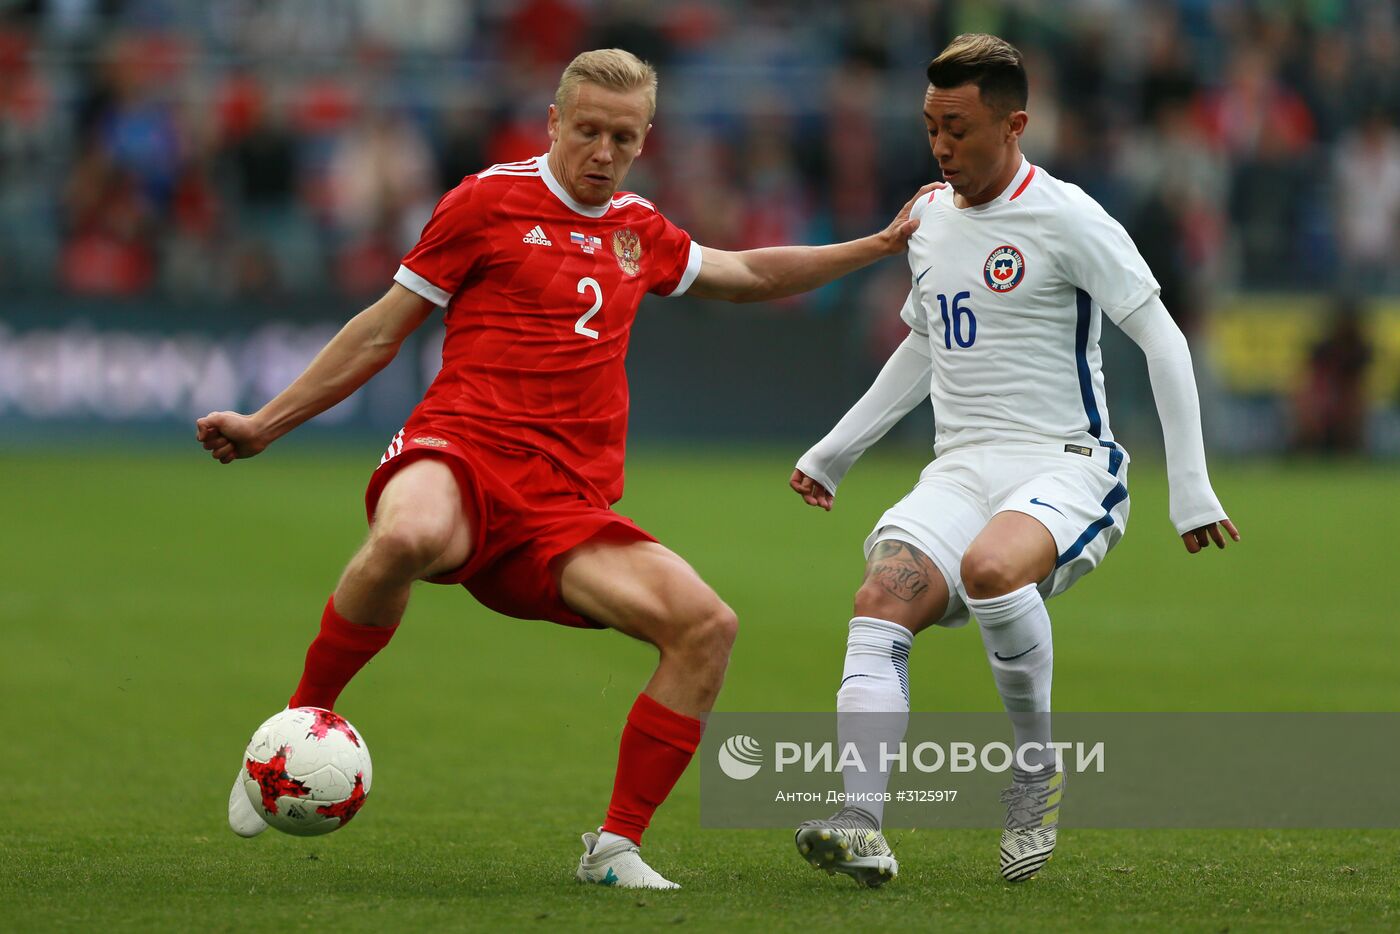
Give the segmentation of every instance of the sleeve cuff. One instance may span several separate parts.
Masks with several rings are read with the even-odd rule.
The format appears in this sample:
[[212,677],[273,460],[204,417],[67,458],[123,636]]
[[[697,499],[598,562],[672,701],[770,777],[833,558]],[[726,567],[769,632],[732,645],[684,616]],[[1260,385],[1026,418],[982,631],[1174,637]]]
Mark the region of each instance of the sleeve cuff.
[[400,266],[394,277],[394,281],[421,296],[441,308],[446,308],[452,297],[448,292],[436,286],[404,265]]
[[795,465],[795,468],[821,485],[834,496],[839,482],[832,479],[827,470],[819,466],[816,458],[810,450],[800,458]]
[[685,270],[676,288],[664,297],[677,297],[683,295],[693,283],[698,275],[702,264],[702,247],[693,239],[690,244],[690,252]]
[[1217,507],[1188,516],[1184,519],[1173,523],[1179,536],[1193,530],[1214,523],[1222,522],[1228,518],[1223,509],[1218,506]]

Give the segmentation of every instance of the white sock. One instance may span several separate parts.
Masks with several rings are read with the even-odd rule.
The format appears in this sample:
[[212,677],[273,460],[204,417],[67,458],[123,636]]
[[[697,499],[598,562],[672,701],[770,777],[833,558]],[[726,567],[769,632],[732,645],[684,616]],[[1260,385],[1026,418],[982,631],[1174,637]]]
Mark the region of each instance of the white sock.
[[601,831],[594,848],[594,852],[600,851],[610,845],[621,842],[624,842],[636,845],[636,842],[615,833],[606,831]]
[[872,815],[878,827],[882,822],[884,803],[866,796],[884,794],[888,784],[888,772],[882,768],[882,746],[893,751],[904,738],[909,717],[908,659],[913,637],[909,630],[895,623],[869,617],[855,617],[850,621],[846,659],[837,698],[838,719],[837,730],[840,750],[852,743],[859,753],[865,771],[849,766],[842,771],[846,794],[859,796],[852,804]]
[[[1053,670],[1053,647],[1050,618],[1036,585],[1030,584],[1009,594],[983,599],[968,598],[965,602],[977,619],[998,691],[1012,720],[1015,751],[1031,768],[1030,773],[1015,767],[1017,781],[1042,780],[1054,769],[1054,752],[1047,747],[1051,737],[1050,711]],[[1028,743],[1040,744],[1040,748],[1022,749]]]

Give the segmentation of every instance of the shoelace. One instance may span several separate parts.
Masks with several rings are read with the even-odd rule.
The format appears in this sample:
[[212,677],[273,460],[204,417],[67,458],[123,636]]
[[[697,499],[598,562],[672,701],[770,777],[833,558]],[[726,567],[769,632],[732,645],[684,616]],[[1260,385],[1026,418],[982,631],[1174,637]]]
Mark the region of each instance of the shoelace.
[[844,807],[829,819],[826,823],[841,829],[858,830],[877,830],[878,828],[872,816],[860,808],[848,805]]
[[1041,822],[1035,810],[1042,804],[1043,786],[1014,784],[1000,793],[1000,802],[1009,806],[1007,824],[1014,830],[1030,830]]

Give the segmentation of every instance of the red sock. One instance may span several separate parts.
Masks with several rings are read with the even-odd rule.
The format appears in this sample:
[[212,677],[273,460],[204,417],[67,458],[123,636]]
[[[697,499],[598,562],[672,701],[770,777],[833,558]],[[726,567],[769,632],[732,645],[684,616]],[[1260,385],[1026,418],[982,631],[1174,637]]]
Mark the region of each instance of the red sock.
[[664,801],[689,763],[700,741],[704,725],[702,721],[673,711],[645,694],[640,694],[629,714],[622,735],[613,794],[602,829],[630,839],[639,844],[656,808]]
[[324,608],[320,631],[307,650],[304,670],[299,683],[289,702],[290,707],[308,706],[332,709],[339,695],[346,685],[374,655],[388,643],[397,628],[397,624],[390,627],[358,625],[347,620],[335,610],[332,596]]

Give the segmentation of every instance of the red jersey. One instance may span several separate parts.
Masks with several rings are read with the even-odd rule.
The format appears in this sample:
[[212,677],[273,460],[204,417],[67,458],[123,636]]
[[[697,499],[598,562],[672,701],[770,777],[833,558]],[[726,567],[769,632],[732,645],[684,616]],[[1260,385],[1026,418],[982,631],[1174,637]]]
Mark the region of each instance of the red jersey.
[[552,174],[543,155],[523,162],[498,165],[467,178],[440,200],[417,245],[404,258],[394,280],[447,310],[442,369],[408,422],[407,433],[430,425],[465,440],[544,453],[592,498],[614,503],[622,494],[628,393],[624,363],[631,328],[643,294],[680,295],[692,284],[702,264],[700,246],[638,195],[621,191],[597,208],[576,202]]

